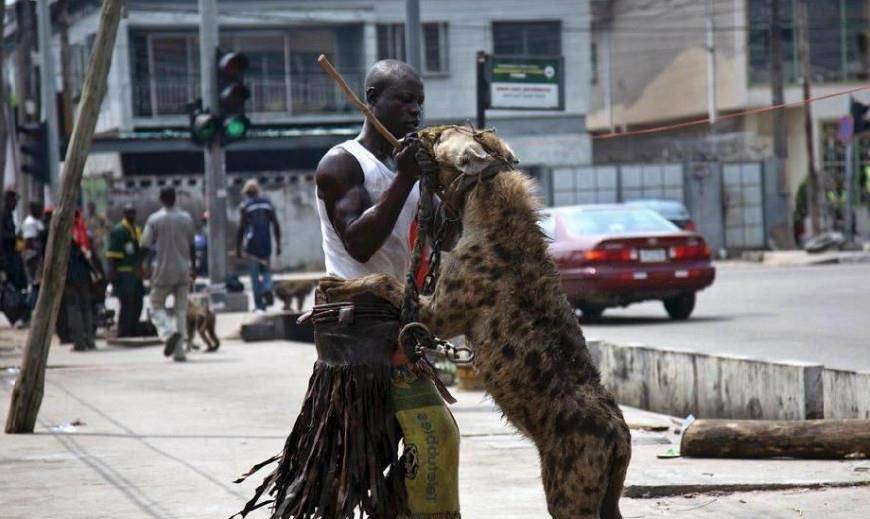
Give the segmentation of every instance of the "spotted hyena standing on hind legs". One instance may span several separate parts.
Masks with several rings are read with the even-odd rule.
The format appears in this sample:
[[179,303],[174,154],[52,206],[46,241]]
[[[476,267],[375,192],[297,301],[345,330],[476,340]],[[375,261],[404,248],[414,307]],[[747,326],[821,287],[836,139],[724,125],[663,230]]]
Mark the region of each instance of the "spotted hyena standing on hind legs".
[[[630,457],[630,434],[616,401],[601,383],[573,309],[567,301],[547,250],[547,242],[538,225],[537,206],[530,181],[512,166],[516,162],[510,149],[492,133],[457,127],[437,127],[421,131],[421,139],[438,166],[436,186],[443,201],[461,215],[462,235],[457,245],[442,265],[434,294],[421,300],[421,320],[441,338],[464,334],[475,350],[475,365],[483,377],[485,386],[508,420],[535,443],[540,455],[542,477],[550,515],[557,519],[621,518],[618,505]],[[373,275],[351,280],[322,279],[321,286],[335,301],[367,290],[400,305],[404,288],[398,280],[385,275]]]

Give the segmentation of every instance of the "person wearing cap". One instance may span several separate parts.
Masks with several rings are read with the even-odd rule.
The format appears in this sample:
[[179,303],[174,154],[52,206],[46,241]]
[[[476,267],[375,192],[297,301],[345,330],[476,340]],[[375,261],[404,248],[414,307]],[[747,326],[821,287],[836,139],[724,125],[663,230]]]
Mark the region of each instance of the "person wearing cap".
[[270,234],[270,227],[274,234],[276,255],[281,255],[281,233],[274,206],[269,199],[260,195],[260,189],[256,180],[251,179],[246,182],[243,188],[245,199],[240,208],[240,220],[236,243],[236,256],[247,260],[256,311],[261,314],[272,302],[272,282],[270,270],[270,259],[272,252],[272,244]]
[[[194,238],[195,228],[192,216],[175,206],[176,198],[175,188],[165,186],[160,193],[160,198],[163,208],[152,214],[147,220],[140,239],[140,245],[149,273],[152,266],[150,300],[151,312],[150,317],[161,339],[165,341],[164,356],[174,355],[174,361],[185,361],[186,318],[189,287],[195,275],[196,270],[194,248]],[[174,323],[165,305],[169,294],[174,298]]]
[[142,335],[139,323],[139,319],[143,306],[144,292],[143,274],[140,263],[140,252],[139,241],[141,237],[141,230],[136,224],[136,209],[132,203],[126,203],[123,209],[123,219],[109,232],[108,248],[106,254],[108,265],[108,278],[113,287],[113,292],[119,301],[119,314],[117,332],[117,337],[133,337]]

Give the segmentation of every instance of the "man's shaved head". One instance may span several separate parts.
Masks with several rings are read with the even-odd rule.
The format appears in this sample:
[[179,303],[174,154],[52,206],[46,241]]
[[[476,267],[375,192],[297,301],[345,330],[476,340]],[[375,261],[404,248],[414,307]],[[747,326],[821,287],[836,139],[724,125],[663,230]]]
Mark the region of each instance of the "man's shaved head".
[[376,62],[367,73],[365,81],[365,101],[379,121],[397,138],[401,138],[410,133],[416,131],[419,127],[424,99],[423,84],[417,72],[409,64],[396,60],[389,59]]
[[365,79],[365,90],[367,100],[371,92],[378,95],[384,91],[387,87],[407,82],[415,83],[419,85],[423,85],[420,77],[416,70],[408,64],[398,60],[390,59],[387,59],[376,62],[369,70]]

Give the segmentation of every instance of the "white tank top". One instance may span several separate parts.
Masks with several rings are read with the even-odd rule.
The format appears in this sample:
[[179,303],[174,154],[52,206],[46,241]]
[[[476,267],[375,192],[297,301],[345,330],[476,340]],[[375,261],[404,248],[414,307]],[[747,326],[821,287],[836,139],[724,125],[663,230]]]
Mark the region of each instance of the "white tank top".
[[[410,265],[410,246],[409,235],[411,226],[415,216],[419,198],[418,184],[415,183],[397,219],[395,226],[380,249],[365,263],[360,263],[351,257],[329,219],[324,202],[317,193],[317,210],[319,216],[326,270],[328,274],[348,279],[375,273],[386,273],[402,281]],[[364,186],[374,204],[392,183],[398,173],[389,168],[356,140],[349,140],[335,146],[343,149],[356,158],[364,175]]]

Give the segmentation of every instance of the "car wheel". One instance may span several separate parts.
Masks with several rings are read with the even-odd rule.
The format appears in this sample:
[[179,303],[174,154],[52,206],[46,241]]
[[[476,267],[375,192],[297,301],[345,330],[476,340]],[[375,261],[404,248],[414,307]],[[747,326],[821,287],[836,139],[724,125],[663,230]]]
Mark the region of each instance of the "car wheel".
[[604,307],[594,306],[581,306],[580,309],[584,318],[592,319],[596,319],[601,317],[605,309]]
[[671,319],[676,320],[684,320],[688,319],[694,308],[696,299],[694,291],[690,293],[684,294],[671,298],[664,299],[663,303],[666,310]]

